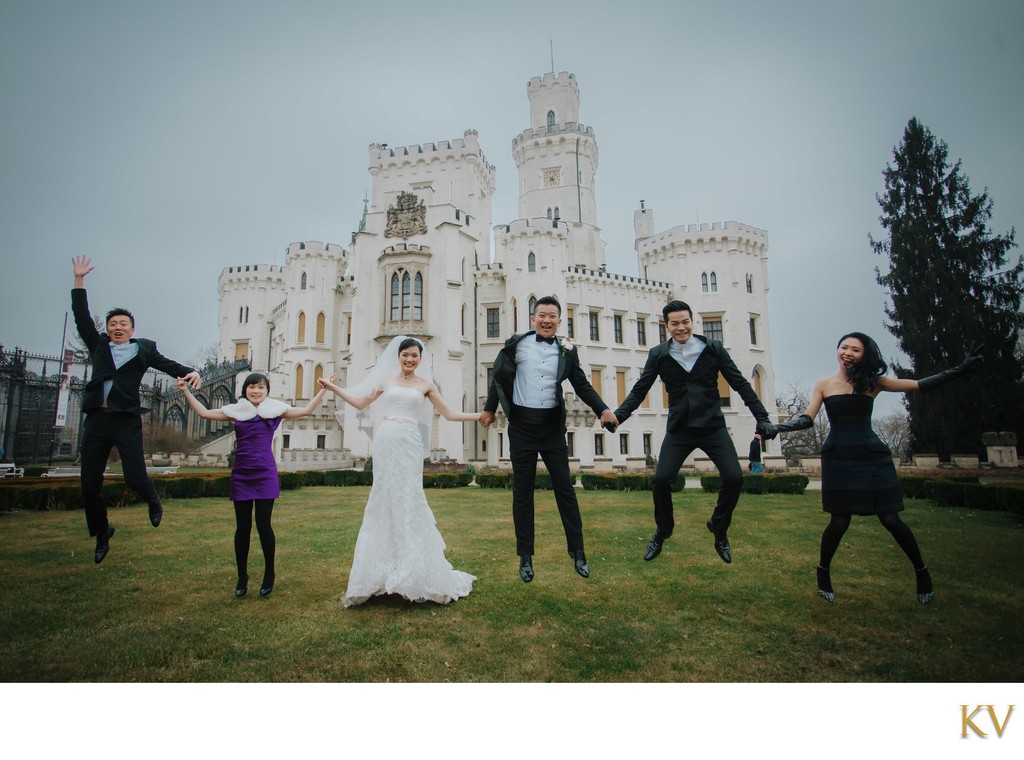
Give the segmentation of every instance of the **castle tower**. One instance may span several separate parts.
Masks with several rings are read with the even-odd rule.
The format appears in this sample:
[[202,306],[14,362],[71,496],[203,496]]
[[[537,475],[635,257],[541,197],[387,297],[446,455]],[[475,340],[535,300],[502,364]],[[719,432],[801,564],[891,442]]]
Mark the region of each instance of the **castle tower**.
[[595,181],[598,164],[597,142],[592,129],[578,122],[580,95],[575,77],[566,71],[532,78],[527,85],[530,105],[530,127],[513,140],[513,156],[519,172],[519,216],[534,226],[542,226],[546,220],[565,222],[571,228],[566,261],[562,264],[599,269],[605,265],[604,246],[597,223]]

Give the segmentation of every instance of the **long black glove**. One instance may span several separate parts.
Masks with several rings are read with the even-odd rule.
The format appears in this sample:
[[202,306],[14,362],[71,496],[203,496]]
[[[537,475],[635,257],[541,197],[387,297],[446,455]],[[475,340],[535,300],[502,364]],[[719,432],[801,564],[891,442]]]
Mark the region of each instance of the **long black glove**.
[[766,432],[758,431],[765,439],[770,440],[774,439],[778,433],[785,432],[791,432],[811,428],[813,425],[813,419],[806,414],[802,414],[785,422],[779,423],[765,423]]
[[920,392],[927,392],[950,382],[971,371],[975,364],[983,360],[981,352],[981,345],[973,345],[968,351],[966,358],[957,366],[931,376],[917,380]]

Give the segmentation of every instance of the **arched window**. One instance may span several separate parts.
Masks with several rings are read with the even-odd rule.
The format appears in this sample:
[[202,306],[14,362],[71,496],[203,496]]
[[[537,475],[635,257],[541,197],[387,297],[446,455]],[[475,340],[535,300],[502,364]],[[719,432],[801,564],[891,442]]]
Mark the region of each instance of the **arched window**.
[[400,279],[397,272],[392,275],[391,282],[390,313],[390,319],[397,322],[400,318]]
[[296,364],[295,369],[295,383],[294,396],[296,399],[303,398],[304,376],[304,367],[300,364]]
[[411,278],[408,272],[405,272],[402,277],[402,302],[401,317],[403,321],[409,319],[411,308],[412,293]]
[[552,209],[549,207],[546,212],[547,217],[549,220],[552,219]]
[[753,294],[753,276],[749,272],[746,276],[746,290],[748,294]]
[[708,292],[708,278],[707,273],[702,273],[701,278],[701,286],[702,292]]
[[514,297],[511,302],[511,311],[512,317],[511,332],[514,333],[517,331],[518,325],[518,305],[517,301]]
[[461,336],[465,338],[465,325],[466,307],[464,303],[461,308],[460,317],[460,326]]
[[326,318],[324,313],[320,312],[317,317],[316,328],[316,343],[325,343],[325,334]]
[[529,303],[529,314],[532,316],[535,310],[537,300],[535,296],[530,296]]
[[249,308],[247,305],[245,308],[245,320],[244,318],[245,323],[248,323],[249,319]]
[[559,207],[554,207],[554,217],[555,221],[560,219],[560,212]]
[[317,381],[324,376],[324,368],[322,364],[317,364],[314,371],[313,386],[313,390],[318,390],[319,386]]
[[760,365],[754,367],[751,379],[751,384],[755,392],[759,399],[762,397],[762,374]]
[[715,272],[712,272],[710,276],[710,284],[711,292],[717,292],[717,277]]
[[421,273],[416,273],[413,284],[413,301],[412,320],[422,320],[423,304],[423,279]]
[[307,275],[304,271],[301,276],[300,285],[301,290],[307,290]]
[[547,114],[547,126],[550,127],[555,126],[556,120],[555,114],[553,110],[549,110]]
[[243,307],[239,306],[239,316],[238,320],[240,324],[243,322]]
[[305,328],[306,320],[304,312],[300,311],[297,317],[297,343],[305,343]]
[[536,257],[534,253],[530,252],[528,256],[528,272],[536,272]]

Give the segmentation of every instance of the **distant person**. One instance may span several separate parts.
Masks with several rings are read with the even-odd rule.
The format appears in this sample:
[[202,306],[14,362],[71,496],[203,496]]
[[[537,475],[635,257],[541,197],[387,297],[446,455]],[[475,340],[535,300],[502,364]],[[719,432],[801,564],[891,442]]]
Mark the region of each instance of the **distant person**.
[[645,398],[656,378],[660,377],[668,392],[668,411],[666,435],[662,444],[652,486],[656,530],[646,547],[644,560],[651,561],[661,553],[664,541],[673,534],[674,518],[671,488],[686,458],[696,449],[701,449],[714,463],[722,479],[716,507],[705,525],[713,535],[715,548],[723,562],[732,563],[731,548],[727,533],[743,485],[743,476],[736,450],[725,423],[718,388],[718,374],[738,393],[757,421],[758,430],[770,422],[768,413],[748,381],[739,370],[720,341],[693,334],[692,309],[685,302],[673,300],[663,308],[663,315],[669,336],[668,340],[650,349],[644,369],[627,397],[614,413],[617,423],[624,423]]
[[115,530],[109,523],[102,491],[104,473],[111,449],[116,446],[120,455],[125,481],[148,505],[151,525],[160,526],[163,510],[155,485],[147,474],[144,457],[141,415],[149,410],[141,405],[139,387],[147,370],[152,367],[176,378],[181,377],[196,389],[201,383],[199,372],[161,356],[153,340],[134,338],[135,318],[127,309],[115,308],[106,314],[106,333],[98,333],[89,308],[83,279],[94,269],[88,256],[73,257],[74,288],[71,292],[73,313],[78,331],[90,354],[92,367],[91,378],[83,391],[82,408],[86,415],[81,446],[81,486],[89,534],[96,537],[95,562],[100,563],[109,552],[109,541]]
[[838,372],[815,382],[807,411],[792,420],[774,425],[764,437],[773,438],[776,433],[810,428],[823,403],[830,423],[830,433],[821,449],[823,510],[831,514],[831,520],[822,533],[817,578],[818,594],[828,602],[834,602],[835,596],[830,575],[831,561],[854,515],[876,515],[909,559],[915,569],[917,598],[922,605],[934,600],[932,581],[912,531],[898,516],[904,506],[891,452],[871,428],[872,401],[882,391],[906,393],[917,390],[924,392],[945,384],[968,372],[982,358],[977,349],[970,350],[967,357],[959,366],[920,380],[885,377],[886,364],[875,341],[863,333],[853,332],[843,336],[837,346]]
[[447,406],[423,363],[423,345],[415,338],[396,336],[386,347],[371,373],[350,389],[343,389],[321,378],[319,385],[336,393],[351,409],[345,418],[355,428],[359,413],[373,405],[372,446],[373,482],[356,543],[351,570],[342,603],[346,607],[362,604],[375,595],[397,594],[413,602],[431,601],[444,604],[469,595],[475,576],[455,569],[445,557],[445,545],[425,496],[423,486],[423,461],[429,454],[430,431],[435,408],[447,421],[477,422],[480,413],[459,412]]
[[590,569],[585,553],[580,510],[570,473],[566,435],[566,411],[561,384],[568,379],[580,399],[605,423],[613,422],[610,410],[583,373],[578,349],[572,344],[554,337],[562,321],[560,303],[551,295],[537,300],[530,318],[534,330],[509,338],[496,357],[481,422],[485,428],[494,422],[499,401],[508,419],[509,452],[513,470],[512,509],[521,581],[528,583],[533,580],[536,469],[538,454],[547,467],[566,538],[568,551],[576,573],[585,578],[589,577]]

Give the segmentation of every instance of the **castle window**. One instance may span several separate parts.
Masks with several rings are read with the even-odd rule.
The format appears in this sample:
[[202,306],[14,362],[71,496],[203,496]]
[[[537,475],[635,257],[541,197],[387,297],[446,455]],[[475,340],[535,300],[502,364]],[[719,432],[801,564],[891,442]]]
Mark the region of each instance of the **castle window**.
[[400,318],[400,279],[397,272],[392,275],[391,282],[390,311],[390,317],[391,321],[398,321]]
[[621,433],[619,437],[620,455],[629,455],[628,435],[627,433]]
[[720,399],[720,403],[723,408],[727,408],[731,407],[731,400],[730,396],[731,392],[729,384],[720,372],[718,375],[718,387]]
[[304,271],[301,276],[300,285],[301,290],[307,290],[307,275]]
[[513,298],[511,303],[512,311],[512,320],[511,329],[512,333],[516,333],[518,326],[518,306],[517,302],[515,298]]
[[595,456],[604,456],[604,434],[598,433],[594,435],[594,449]]
[[708,292],[708,278],[707,273],[702,273],[701,278],[701,286],[702,292]]
[[239,316],[238,321],[240,325],[243,321],[243,307],[239,306]]
[[320,379],[324,376],[324,368],[322,364],[317,364],[314,371],[313,384],[313,391],[319,390],[318,381]]
[[644,318],[638,315],[637,320],[637,342],[639,346],[647,346],[646,329],[646,323]]
[[645,456],[651,456],[653,447],[652,444],[652,433],[643,433],[643,452]]
[[590,339],[593,341],[600,341],[599,326],[599,320],[597,312],[589,312],[589,317]]
[[530,252],[528,256],[528,272],[536,272],[536,257],[534,253]]
[[552,219],[552,209],[549,207],[547,210],[547,217],[549,220]]
[[403,321],[409,319],[411,309],[412,295],[411,278],[408,272],[405,272],[402,277],[401,317]]
[[570,340],[575,338],[574,330],[575,312],[573,308],[569,308],[567,311],[566,325],[567,323],[567,336]]
[[568,458],[575,458],[574,447],[574,432],[567,432],[566,436],[566,440],[568,452]]
[[323,451],[326,447],[326,435],[322,434],[318,434],[317,439],[316,448]]
[[623,322],[622,315],[615,314],[617,315],[613,315],[613,322],[614,342],[618,344],[622,344],[624,339],[623,330]]
[[249,319],[249,308],[247,305],[245,308],[245,320],[244,318],[245,323],[248,323]]
[[529,314],[532,316],[534,313],[537,301],[536,296],[531,296],[528,302]]
[[666,325],[664,321],[659,321],[658,330],[659,328],[659,342],[662,343],[666,341],[667,337]]
[[547,125],[549,128],[556,125],[556,119],[555,114],[553,110],[549,110],[547,114]]
[[461,336],[465,338],[465,323],[466,307],[463,303],[460,313],[460,328]]
[[297,343],[305,343],[305,326],[306,320],[304,312],[300,311],[297,316]]
[[723,343],[723,328],[721,319],[705,319],[703,322],[703,333],[706,338],[710,340],[716,340]]
[[753,293],[753,279],[752,275],[748,273],[746,276],[746,291],[749,295]]
[[559,220],[560,218],[560,212],[559,207],[554,207],[554,220]]
[[710,276],[710,282],[711,292],[717,292],[717,276],[715,272],[712,272]]
[[750,340],[752,346],[758,345],[757,336],[757,322],[756,317],[751,317],[748,321]]
[[417,320],[422,320],[423,304],[423,281],[422,274],[417,272],[413,282],[413,302],[412,319]]
[[295,369],[295,381],[294,396],[296,399],[303,398],[304,376],[304,367],[300,364],[296,364]]
[[487,309],[487,315],[486,334],[488,338],[496,338],[500,336],[499,316],[500,310],[494,306]]
[[324,343],[325,339],[326,315],[322,312],[320,312],[317,317],[316,328],[316,343]]

